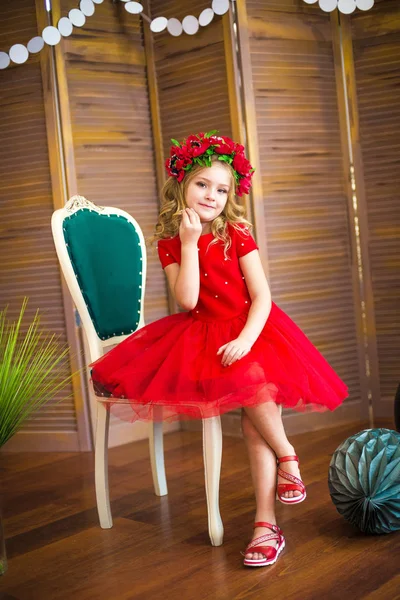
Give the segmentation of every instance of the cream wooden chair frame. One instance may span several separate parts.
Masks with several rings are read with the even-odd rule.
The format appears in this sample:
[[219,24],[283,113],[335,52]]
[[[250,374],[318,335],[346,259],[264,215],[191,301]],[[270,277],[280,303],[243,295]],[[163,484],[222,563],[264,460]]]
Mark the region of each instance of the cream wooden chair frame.
[[[134,218],[125,211],[112,207],[100,207],[78,195],[72,197],[63,208],[55,211],[52,216],[51,224],[54,242],[61,269],[76,308],[80,316],[90,352],[90,364],[102,356],[109,346],[117,344],[127,338],[129,335],[119,335],[106,339],[100,339],[97,333],[80,287],[68,252],[63,230],[64,219],[81,210],[88,209],[102,215],[115,215],[120,216],[132,223],[140,239],[143,260],[141,264],[142,277],[141,310],[138,329],[145,325],[143,311],[147,266],[145,241],[139,225]],[[220,417],[203,419],[203,453],[205,473],[205,484],[208,514],[208,525],[211,544],[216,547],[223,544],[223,526],[219,509],[219,488],[222,452],[222,434]],[[111,528],[113,524],[109,497],[108,474],[108,441],[110,413],[102,402],[97,401],[97,414],[95,440],[95,482],[97,506],[100,524],[103,529]],[[162,422],[149,423],[149,443],[152,475],[155,494],[162,497],[168,493],[165,473]],[[92,388],[89,392],[94,396]]]

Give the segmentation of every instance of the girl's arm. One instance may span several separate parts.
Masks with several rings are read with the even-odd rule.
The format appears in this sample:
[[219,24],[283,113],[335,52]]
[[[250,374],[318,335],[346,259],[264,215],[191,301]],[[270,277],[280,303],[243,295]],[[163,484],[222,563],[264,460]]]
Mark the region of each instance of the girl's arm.
[[180,307],[185,310],[192,310],[197,304],[199,295],[200,283],[199,263],[198,254],[197,243],[193,244],[188,243],[181,246],[181,266],[176,263],[166,266],[165,271],[170,287],[175,298]]
[[179,232],[181,241],[181,263],[180,267],[175,263],[170,265],[165,268],[165,272],[171,289],[178,304],[185,310],[191,310],[197,305],[200,287],[200,277],[198,251],[197,243],[202,231],[202,228],[199,217],[193,209],[186,209],[183,213]]
[[261,332],[268,318],[272,305],[271,293],[264,271],[258,250],[254,250],[239,258],[239,262],[252,302],[246,324],[239,336],[239,339],[243,339],[253,345]]

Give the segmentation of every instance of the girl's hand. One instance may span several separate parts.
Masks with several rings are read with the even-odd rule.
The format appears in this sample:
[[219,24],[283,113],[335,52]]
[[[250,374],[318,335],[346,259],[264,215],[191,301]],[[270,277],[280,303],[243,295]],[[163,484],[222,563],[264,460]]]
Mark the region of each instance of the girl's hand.
[[182,211],[182,219],[180,224],[179,233],[180,239],[182,244],[191,243],[197,244],[197,242],[202,232],[202,227],[199,216],[194,209],[188,208]]
[[235,339],[220,347],[217,353],[217,355],[224,351],[222,359],[222,366],[229,366],[233,363],[247,355],[250,351],[252,346],[249,342],[239,337]]

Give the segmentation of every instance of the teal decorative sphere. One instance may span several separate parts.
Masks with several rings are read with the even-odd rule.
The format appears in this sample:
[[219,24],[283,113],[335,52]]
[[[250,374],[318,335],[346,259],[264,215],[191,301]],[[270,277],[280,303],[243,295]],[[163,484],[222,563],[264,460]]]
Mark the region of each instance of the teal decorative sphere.
[[393,532],[400,529],[400,433],[393,430],[382,428],[378,429],[366,429],[348,438],[335,450],[330,463],[328,481],[329,489],[332,500],[339,513],[348,521],[365,533],[380,534]]

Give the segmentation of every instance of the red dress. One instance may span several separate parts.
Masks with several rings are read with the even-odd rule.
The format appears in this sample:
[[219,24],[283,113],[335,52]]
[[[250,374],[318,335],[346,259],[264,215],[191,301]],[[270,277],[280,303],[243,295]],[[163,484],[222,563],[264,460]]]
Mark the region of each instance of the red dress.
[[[274,302],[265,326],[248,354],[228,367],[221,366],[223,353],[217,356],[219,347],[238,337],[246,323],[251,304],[251,300],[240,265],[239,258],[258,248],[252,236],[243,225],[239,231],[228,225],[232,243],[225,257],[223,241],[210,245],[214,238],[212,233],[200,236],[198,243],[200,276],[200,289],[198,303],[193,310],[164,317],[140,329],[92,364],[92,381],[96,394],[109,401],[113,413],[125,420],[172,420],[211,417],[245,406],[253,406],[270,400],[302,412],[308,407],[316,411],[334,410],[348,395],[348,388],[301,330]],[[158,251],[162,267],[181,261],[181,244],[179,236],[158,241]]]

